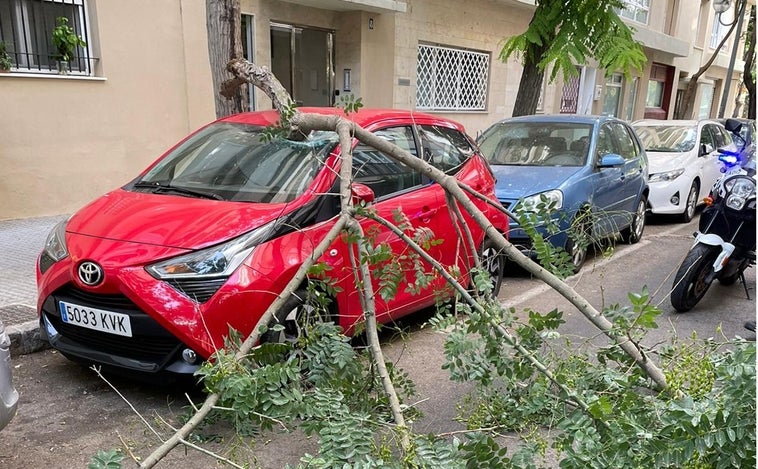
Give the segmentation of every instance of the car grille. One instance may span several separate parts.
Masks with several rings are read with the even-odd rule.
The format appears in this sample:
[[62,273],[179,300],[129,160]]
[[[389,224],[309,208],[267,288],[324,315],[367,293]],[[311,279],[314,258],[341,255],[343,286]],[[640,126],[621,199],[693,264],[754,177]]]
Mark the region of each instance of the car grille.
[[[148,361],[160,364],[165,363],[176,354],[183,344],[152,318],[141,310],[123,294],[105,295],[94,294],[80,290],[72,286],[67,286],[57,291],[47,299],[43,307],[43,311],[49,321],[62,336],[83,346],[99,352],[140,360]],[[133,337],[125,337],[93,330],[65,323],[61,319],[57,305],[60,300],[84,306],[127,314],[130,318]]]

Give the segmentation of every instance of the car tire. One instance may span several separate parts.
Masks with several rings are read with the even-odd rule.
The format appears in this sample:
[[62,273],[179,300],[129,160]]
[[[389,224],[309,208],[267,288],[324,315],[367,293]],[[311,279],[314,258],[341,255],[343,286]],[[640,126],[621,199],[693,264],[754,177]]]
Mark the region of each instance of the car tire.
[[680,221],[683,223],[687,223],[691,221],[694,216],[696,210],[697,204],[697,200],[699,192],[699,185],[697,181],[693,181],[686,200],[684,212],[680,216]]
[[[308,293],[303,289],[299,289],[290,295],[283,305],[274,315],[274,317],[268,326],[268,330],[261,338],[261,342],[274,343],[288,343],[295,344],[305,335],[304,329],[306,324],[315,320],[316,312],[315,308],[307,304],[306,300]],[[284,328],[278,331],[273,327],[281,324]]]
[[502,285],[505,269],[506,257],[497,246],[491,238],[486,238],[483,242],[480,249],[480,259],[482,266],[489,274],[492,280],[492,296],[496,298]]
[[[580,221],[578,217],[574,223],[578,223],[578,225],[575,229],[576,233],[574,237],[569,235],[564,248],[566,252],[569,256],[573,267],[573,273],[578,273],[584,264],[586,260],[589,244],[589,239],[590,235],[589,228],[586,221]],[[575,239],[575,237],[579,238],[580,242]]]
[[634,244],[640,241],[645,227],[646,221],[647,199],[643,194],[639,199],[635,212],[632,217],[630,225],[621,232],[622,240],[630,244]]

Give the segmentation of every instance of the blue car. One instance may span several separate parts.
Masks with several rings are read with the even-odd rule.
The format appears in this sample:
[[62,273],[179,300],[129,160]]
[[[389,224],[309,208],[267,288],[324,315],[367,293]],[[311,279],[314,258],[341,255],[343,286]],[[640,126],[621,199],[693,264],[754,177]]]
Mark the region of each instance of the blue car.
[[[601,240],[620,235],[625,242],[636,243],[641,239],[645,225],[648,191],[648,164],[645,151],[633,129],[624,121],[612,117],[564,115],[532,115],[502,120],[489,127],[478,139],[482,152],[488,160],[497,178],[496,194],[501,203],[513,212],[520,208],[527,211],[541,201],[549,201],[556,210],[553,214],[560,229],[556,232],[549,231],[543,224],[537,231],[554,246],[563,248],[570,256],[574,272],[578,271],[586,260],[588,242],[575,242],[575,239]],[[515,220],[511,223],[510,241],[528,255],[534,256],[531,240]],[[568,236],[569,228],[583,237]]]

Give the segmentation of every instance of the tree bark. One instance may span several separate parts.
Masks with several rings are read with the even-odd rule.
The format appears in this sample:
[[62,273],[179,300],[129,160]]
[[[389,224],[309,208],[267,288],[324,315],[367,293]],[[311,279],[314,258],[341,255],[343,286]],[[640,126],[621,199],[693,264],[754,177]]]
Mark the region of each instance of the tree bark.
[[538,66],[539,59],[547,50],[548,46],[545,42],[541,46],[532,43],[524,57],[523,69],[512,115],[513,117],[534,114],[537,108],[544,78],[544,70],[541,71]]
[[228,90],[221,86],[229,77],[226,71],[226,65],[231,59],[243,57],[241,24],[241,11],[240,0],[206,0],[206,21],[209,55],[213,85],[213,89],[218,91],[215,94],[215,101],[216,117],[220,118],[247,110],[249,101],[246,87],[237,87],[233,90],[233,94],[227,95]]

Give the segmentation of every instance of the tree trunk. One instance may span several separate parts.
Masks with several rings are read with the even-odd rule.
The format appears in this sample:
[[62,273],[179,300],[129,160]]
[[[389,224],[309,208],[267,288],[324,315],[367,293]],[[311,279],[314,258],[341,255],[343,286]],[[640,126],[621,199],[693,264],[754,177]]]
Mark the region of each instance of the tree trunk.
[[756,81],[754,73],[756,34],[756,6],[751,7],[750,19],[748,24],[745,42],[746,42],[746,48],[744,58],[744,65],[743,78],[747,93],[746,105],[747,107],[747,117],[750,119],[756,119]]
[[540,96],[544,77],[544,70],[539,70],[538,64],[547,49],[547,44],[543,42],[543,45],[530,44],[529,49],[524,56],[523,70],[516,98],[512,115],[513,117],[534,114],[536,111]]
[[215,100],[216,117],[218,118],[245,111],[248,107],[248,98],[247,87],[237,87],[231,96],[223,95],[221,85],[230,78],[226,70],[226,65],[230,60],[243,57],[241,25],[241,11],[240,0],[206,0],[206,21],[209,55]]

